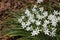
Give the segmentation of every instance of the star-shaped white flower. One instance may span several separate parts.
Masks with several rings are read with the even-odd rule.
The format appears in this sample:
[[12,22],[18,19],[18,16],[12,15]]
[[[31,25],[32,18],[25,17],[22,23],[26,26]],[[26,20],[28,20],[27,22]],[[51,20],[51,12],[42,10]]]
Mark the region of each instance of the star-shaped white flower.
[[25,22],[21,22],[22,27],[21,25],[22,28],[26,28],[26,23]]
[[21,16],[21,19],[24,19],[25,17],[26,16]]
[[56,18],[56,16],[51,14],[50,14],[47,19],[51,20]]
[[54,19],[52,19],[51,22],[53,26],[56,26],[58,21],[58,19],[56,18]]
[[22,21],[21,17],[20,19],[19,17],[18,22],[21,23]]
[[31,32],[32,36],[38,35],[40,30],[37,28],[32,31],[34,32]]
[[59,11],[54,10],[53,14],[56,15],[60,14],[57,12]]
[[39,14],[36,14],[36,18],[41,19],[45,17]]
[[37,20],[36,20],[35,24],[38,26],[41,25],[41,21]]
[[45,20],[44,22],[45,24],[49,24],[51,22],[49,20]]
[[41,7],[39,8],[42,13],[44,11],[44,7]]
[[27,32],[28,31],[32,31],[33,29],[31,25],[31,27],[27,26],[29,27],[26,27]]
[[48,12],[46,11],[43,12],[44,17],[48,16]]
[[57,28],[56,30],[56,28],[52,28],[52,32],[50,32],[50,36],[53,36],[51,37],[55,36]]
[[47,29],[45,29],[44,31],[45,35],[46,33],[48,36],[50,31]]
[[27,22],[26,22],[27,27],[28,26],[32,23],[28,20]]
[[26,8],[25,13],[28,17],[29,16],[31,15],[30,11],[27,9]]

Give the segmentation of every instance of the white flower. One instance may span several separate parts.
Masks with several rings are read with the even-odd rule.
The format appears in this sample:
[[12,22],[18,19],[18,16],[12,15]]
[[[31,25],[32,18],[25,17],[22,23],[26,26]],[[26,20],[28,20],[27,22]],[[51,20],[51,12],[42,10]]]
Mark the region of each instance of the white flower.
[[58,19],[56,18],[51,20],[53,21],[51,22],[55,21],[53,22],[58,22]]
[[41,14],[36,14],[36,18],[41,19],[45,17],[40,15]]
[[56,16],[54,16],[57,15],[57,11],[53,12],[56,14],[54,15],[51,14],[48,16],[48,19],[51,20],[52,25],[55,26],[57,25],[58,20]]
[[32,8],[33,13],[37,11],[34,7],[33,10]]
[[37,3],[39,3],[43,2],[43,0],[37,0]]
[[22,21],[21,17],[20,19],[19,17],[18,22],[21,23]]
[[34,30],[33,31],[32,33],[31,31],[32,36],[38,35],[40,30],[37,28]]
[[33,19],[29,20],[33,23],[35,22],[35,19]]
[[51,37],[55,36],[56,33],[55,33],[57,29],[56,28],[52,28],[52,32],[50,32],[50,36],[53,36]]
[[46,11],[43,12],[44,17],[48,16],[48,12]]
[[34,6],[32,10],[34,12],[38,11],[36,10],[37,6],[38,5],[34,5]]
[[57,17],[54,15],[50,14],[48,17],[49,20],[55,19]]
[[27,29],[25,30],[29,31],[33,30],[32,25],[30,28],[29,26],[25,28]]
[[37,12],[36,16],[39,20],[40,18],[40,14],[38,13]]
[[30,22],[34,23],[35,21],[33,13],[28,19]]
[[26,22],[27,27],[28,26],[32,23],[28,20],[27,22]]
[[44,27],[42,28],[47,28],[47,24],[44,23],[42,26]]
[[34,18],[34,14],[31,14],[30,17],[33,18]]
[[59,14],[58,11],[54,10],[53,14],[54,12],[54,15],[58,15]]
[[37,4],[36,6],[35,4],[33,8],[37,8]]
[[47,20],[44,21],[45,24],[49,24],[50,22]]
[[30,29],[30,27],[26,27],[26,30],[29,31]]
[[45,29],[44,31],[45,35],[46,33],[48,36],[50,31],[47,29]]
[[50,32],[48,28],[46,23],[45,23],[41,26],[43,26],[43,32],[48,35],[49,35],[49,31]]
[[25,22],[21,22],[22,27],[21,25],[22,28],[26,28],[26,23]]
[[42,13],[44,11],[44,7],[41,7],[39,8]]
[[21,16],[21,19],[24,19],[25,17],[26,16]]
[[25,14],[28,16],[32,15],[31,14],[29,10],[27,9],[26,8]]
[[34,18],[34,14],[32,14],[27,18],[30,20]]
[[58,21],[58,19],[56,18],[54,19],[52,19],[51,22],[53,26],[56,26]]
[[60,17],[57,17],[58,21],[60,21]]
[[52,25],[56,27],[57,23],[57,22],[52,21]]
[[36,23],[34,23],[38,26],[41,25],[41,21],[36,20]]

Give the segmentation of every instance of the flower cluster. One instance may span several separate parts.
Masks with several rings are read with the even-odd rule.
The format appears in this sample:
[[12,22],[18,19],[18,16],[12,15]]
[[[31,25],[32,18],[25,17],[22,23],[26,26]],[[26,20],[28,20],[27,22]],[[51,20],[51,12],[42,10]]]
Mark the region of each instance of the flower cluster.
[[31,36],[34,36],[40,34],[38,33],[43,32],[47,35],[51,36],[55,36],[56,32],[57,28],[56,30],[57,22],[59,22],[60,20],[60,16],[59,18],[60,14],[60,10],[59,12],[55,10],[51,13],[47,12],[49,11],[44,11],[44,7],[40,7],[38,8],[35,4],[34,6],[30,11],[27,7],[24,14],[23,12],[24,15],[21,15],[19,19],[18,17],[18,22],[20,23],[22,28],[28,30],[26,31],[31,31],[31,35],[32,34]]

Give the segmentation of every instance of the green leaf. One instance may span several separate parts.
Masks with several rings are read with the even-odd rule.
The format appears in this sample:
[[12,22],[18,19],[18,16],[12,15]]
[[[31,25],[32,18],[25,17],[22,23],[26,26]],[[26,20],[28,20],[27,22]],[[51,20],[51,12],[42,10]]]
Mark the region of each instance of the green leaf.
[[18,36],[22,36],[27,37],[31,35],[31,33],[26,31],[27,30],[25,30],[21,28],[13,28],[9,30],[7,28],[5,32],[4,31],[5,35],[3,36],[7,36],[8,34],[9,37]]

